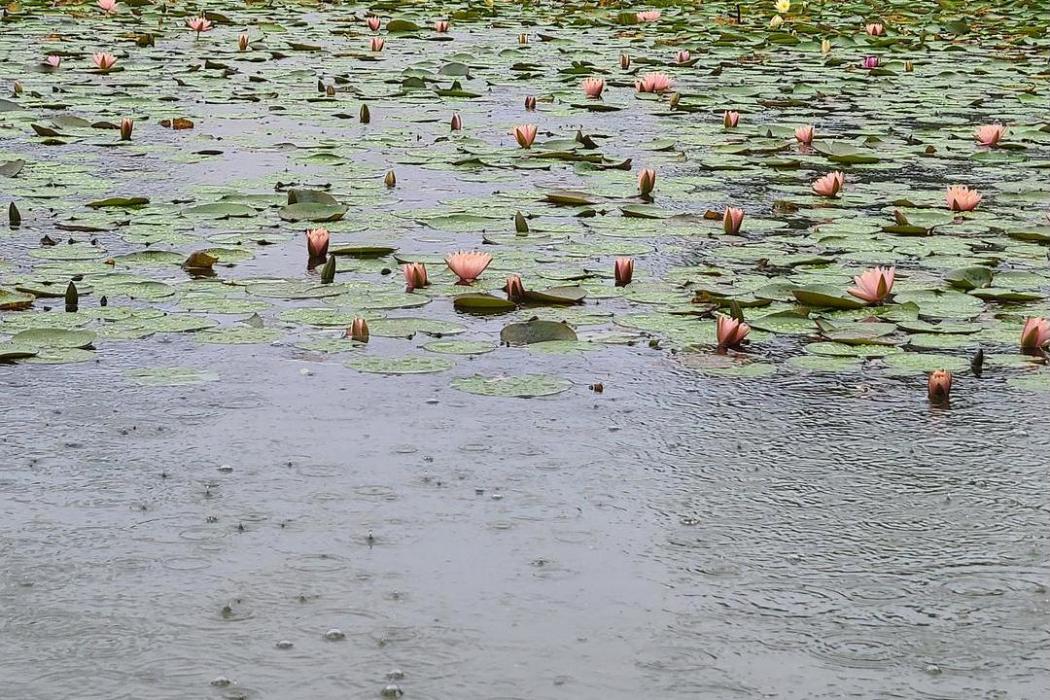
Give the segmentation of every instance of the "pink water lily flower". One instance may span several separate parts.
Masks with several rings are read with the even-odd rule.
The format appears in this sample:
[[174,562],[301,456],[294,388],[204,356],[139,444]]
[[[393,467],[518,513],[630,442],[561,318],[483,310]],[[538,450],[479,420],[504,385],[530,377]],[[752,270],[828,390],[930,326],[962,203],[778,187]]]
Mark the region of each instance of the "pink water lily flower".
[[735,235],[739,233],[745,214],[742,208],[727,207],[724,211],[723,218],[723,228],[725,233],[731,235]]
[[796,139],[800,144],[807,145],[811,145],[814,137],[814,127],[811,125],[796,127],[794,134]]
[[461,251],[448,255],[445,259],[448,267],[459,279],[457,284],[468,285],[474,282],[492,261],[492,256],[486,253],[474,251],[469,252]]
[[989,124],[978,127],[975,132],[975,138],[980,145],[991,147],[996,146],[1005,135],[1006,129],[1002,124]]
[[723,115],[723,125],[725,129],[737,127],[741,115],[735,111],[725,111]]
[[329,231],[322,227],[320,228],[307,230],[306,234],[308,253],[311,260],[322,260],[327,257],[330,238]]
[[638,177],[638,184],[640,195],[643,197],[648,197],[654,189],[657,175],[655,170],[650,168],[645,168],[640,171]]
[[385,45],[385,40],[381,37],[373,37],[370,43],[370,47],[372,52],[381,52]]
[[677,53],[676,58],[676,62],[680,64],[688,63],[691,56],[689,50],[682,50]]
[[583,91],[587,97],[594,99],[600,98],[605,88],[605,79],[598,77],[589,77],[583,80],[582,85]]
[[865,30],[868,35],[878,37],[885,35],[885,29],[883,24],[875,22],[877,23],[870,23],[865,26]]
[[719,315],[716,320],[716,335],[718,347],[721,350],[738,347],[750,332],[750,326],[739,320],[727,316]]
[[111,54],[103,52],[93,53],[92,58],[93,62],[98,69],[102,71],[108,71],[114,66],[117,61],[117,59]]
[[529,149],[535,140],[537,133],[537,126],[530,124],[523,124],[515,127],[513,133],[517,142],[522,149]]
[[886,268],[878,266],[867,270],[860,275],[853,277],[856,286],[847,290],[849,294],[868,303],[878,303],[882,301],[891,293],[895,277],[895,267]]
[[439,33],[445,33],[449,31],[450,25],[449,21],[443,20],[439,20],[435,22],[434,27],[435,31]]
[[658,10],[646,10],[648,11],[636,12],[636,21],[645,23],[658,21],[661,16],[661,12]]
[[367,26],[373,31],[378,31],[381,25],[381,21],[379,17],[375,16],[371,16],[366,19]]
[[187,20],[187,26],[199,36],[200,33],[210,31],[213,25],[209,20],[203,17],[195,17]]
[[670,89],[672,85],[672,81],[670,77],[663,73],[647,73],[635,82],[636,91],[640,93],[661,93]]
[[947,188],[945,200],[950,210],[961,212],[970,211],[975,209],[982,200],[982,196],[978,190],[971,190],[968,186],[962,185],[954,185]]
[[617,257],[614,263],[614,272],[615,286],[620,287],[628,285],[633,280],[634,262],[632,257]]
[[429,285],[428,274],[424,263],[410,263],[403,266],[402,270],[406,283],[406,292],[411,292],[415,289],[425,287]]
[[1026,319],[1021,335],[1020,343],[1022,350],[1043,350],[1050,342],[1050,321],[1042,317],[1031,317]]
[[45,58],[44,63],[47,66],[51,68],[56,68],[60,67],[62,60],[60,56],[56,55],[50,55]]
[[834,171],[823,176],[817,180],[812,185],[812,191],[819,196],[828,197],[833,197],[837,196],[844,186],[844,174],[840,171]]
[[936,404],[946,404],[949,402],[951,389],[953,380],[953,376],[951,372],[941,369],[931,373],[928,378],[928,397],[930,402]]
[[116,12],[117,6],[116,0],[97,0],[97,6],[101,9],[108,14]]
[[509,301],[519,303],[525,300],[525,291],[521,277],[518,275],[511,275],[506,278],[505,290]]
[[868,56],[863,59],[862,65],[864,69],[874,69],[880,67],[880,60],[878,56]]

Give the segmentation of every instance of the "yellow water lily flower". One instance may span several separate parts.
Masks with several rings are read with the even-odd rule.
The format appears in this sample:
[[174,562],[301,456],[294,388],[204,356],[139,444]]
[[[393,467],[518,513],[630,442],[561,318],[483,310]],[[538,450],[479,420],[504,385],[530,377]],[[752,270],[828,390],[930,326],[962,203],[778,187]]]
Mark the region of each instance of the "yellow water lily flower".
[[776,0],[775,4],[775,8],[777,12],[781,14],[785,14],[790,11],[791,5],[791,0]]

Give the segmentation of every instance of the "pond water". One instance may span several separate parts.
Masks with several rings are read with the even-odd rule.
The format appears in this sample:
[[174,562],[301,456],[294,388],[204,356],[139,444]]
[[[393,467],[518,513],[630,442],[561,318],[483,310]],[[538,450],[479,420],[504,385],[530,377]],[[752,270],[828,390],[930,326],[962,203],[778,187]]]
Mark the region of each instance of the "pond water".
[[[0,698],[625,698],[1042,698],[1050,681],[1048,490],[1050,374],[1040,353],[1018,350],[1023,320],[1048,315],[1047,220],[1046,21],[1025,8],[974,18],[960,5],[862,2],[745,8],[737,26],[735,3],[662,4],[659,20],[636,24],[634,8],[567,3],[438,3],[214,8],[214,27],[194,39],[185,9],[141,2],[106,14],[96,6],[12,6],[0,27],[0,82],[22,90],[0,100],[0,204],[15,203],[21,222],[0,230],[0,526]],[[503,300],[507,274],[547,295],[479,316],[453,306],[465,291]],[[877,264],[898,267],[892,296],[867,307],[846,293],[852,277]],[[307,266],[305,229],[328,228],[337,271],[329,284]],[[494,261],[468,289],[443,264],[445,254],[478,249]],[[714,317],[738,312],[754,327],[745,344],[718,352]],[[949,212],[943,188],[962,183],[984,193],[975,211]],[[956,375],[948,406],[927,401],[927,373],[943,367]],[[670,74],[678,96],[636,94],[634,80],[652,70]],[[502,344],[501,330],[536,318],[568,325],[528,327],[546,342]],[[424,262],[432,284],[407,293],[399,264]],[[846,173],[839,197],[817,197],[810,183],[835,169]],[[976,145],[975,127],[1006,123],[1002,144]],[[180,266],[194,250],[216,257],[212,276]],[[583,96],[579,81],[594,74],[607,80],[601,102]],[[635,280],[615,286],[613,258],[633,257]],[[724,206],[746,210],[738,236],[722,232]],[[658,172],[651,202],[637,196],[641,167]],[[372,328],[367,344],[342,337],[358,316]],[[519,149],[512,128],[538,124],[536,144]],[[817,124],[812,149],[795,144],[795,126]],[[118,57],[109,73],[91,67],[95,50]],[[69,282],[78,287],[77,311],[62,310]],[[885,36],[867,35],[863,22],[884,21]],[[723,128],[724,109],[742,113],[736,128]],[[130,142],[111,128],[134,118]],[[161,127],[175,117],[193,120],[192,129]],[[315,203],[289,206],[289,188]],[[49,54],[63,57],[57,70],[38,65]]]

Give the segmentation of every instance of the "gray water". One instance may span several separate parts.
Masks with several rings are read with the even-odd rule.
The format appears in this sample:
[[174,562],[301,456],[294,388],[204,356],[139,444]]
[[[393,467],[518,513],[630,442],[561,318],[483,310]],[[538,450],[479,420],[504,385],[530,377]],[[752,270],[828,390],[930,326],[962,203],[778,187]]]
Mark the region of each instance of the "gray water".
[[[699,698],[1040,698],[1050,677],[1047,578],[1046,432],[1016,417],[1045,415],[1046,405],[1015,406],[988,396],[959,394],[950,410],[928,409],[920,392],[860,382],[775,381],[745,389],[687,374],[649,350],[599,354],[589,370],[607,389],[532,401],[484,398],[455,392],[434,376],[383,378],[254,350],[224,349],[210,358],[227,379],[222,383],[138,392],[75,365],[4,369],[3,508],[0,663],[6,698],[378,697],[394,669],[407,698]],[[174,359],[194,350],[174,344],[160,351]],[[346,633],[343,642],[323,638],[332,627]]]

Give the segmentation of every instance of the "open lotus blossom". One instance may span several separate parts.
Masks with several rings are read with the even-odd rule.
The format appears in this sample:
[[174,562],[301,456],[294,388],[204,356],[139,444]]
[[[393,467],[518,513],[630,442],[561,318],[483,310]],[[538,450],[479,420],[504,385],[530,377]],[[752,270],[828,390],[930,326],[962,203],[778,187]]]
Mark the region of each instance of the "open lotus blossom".
[[329,231],[322,227],[315,229],[306,230],[307,247],[309,256],[311,260],[322,260],[327,257],[330,237]]
[[461,116],[458,112],[453,114],[451,120],[450,127],[452,131],[457,131],[462,130],[462,120]]
[[439,33],[445,33],[449,31],[450,25],[449,21],[443,20],[439,20],[435,22],[434,27],[435,31]]
[[723,219],[723,228],[725,233],[731,235],[735,235],[739,233],[745,215],[743,209],[738,208],[728,207],[724,210]]
[[981,145],[991,147],[996,146],[1005,135],[1006,129],[1002,124],[989,124],[978,127],[975,132],[975,139]]
[[640,93],[661,93],[670,89],[672,84],[671,78],[667,75],[663,73],[648,73],[643,75],[640,79],[635,81],[636,91]]
[[249,35],[245,33],[240,35],[238,39],[238,47],[241,52],[247,51],[249,47],[250,43]]
[[837,196],[844,186],[844,174],[840,171],[834,171],[823,176],[815,181],[812,185],[812,191],[819,196],[828,197],[833,197]]
[[132,136],[134,121],[129,118],[123,118],[120,125],[120,138],[124,141],[130,141]]
[[102,71],[108,71],[114,66],[117,61],[116,57],[111,54],[103,52],[93,53],[92,59],[95,66]]
[[415,289],[425,287],[429,285],[428,274],[424,263],[410,263],[402,266],[402,270],[406,284],[406,292],[411,292]]
[[776,0],[774,7],[778,13],[784,14],[790,11],[791,5],[791,0]]
[[1020,342],[1021,348],[1028,351],[1045,349],[1050,342],[1050,321],[1042,317],[1031,317],[1026,319],[1025,323],[1022,330]]
[[947,404],[950,398],[950,393],[953,379],[952,372],[941,369],[932,372],[928,378],[928,398],[931,403],[940,404]]
[[536,108],[536,100],[535,96],[526,96],[524,103],[526,111],[534,111]]
[[466,285],[473,283],[488,266],[492,260],[492,256],[486,253],[474,251],[469,252],[461,251],[449,255],[445,258],[448,268],[459,277],[457,284]]
[[814,137],[814,127],[811,125],[796,127],[794,134],[796,139],[800,144],[807,145],[811,145]]
[[535,140],[537,133],[537,126],[530,124],[523,124],[515,127],[513,133],[517,142],[522,149],[529,149]]
[[868,56],[863,59],[862,64],[863,68],[868,69],[874,69],[880,67],[880,60],[878,56]]
[[661,16],[661,12],[658,10],[646,10],[648,11],[636,12],[636,21],[645,23],[658,21]]
[[521,277],[517,275],[511,275],[506,278],[505,290],[509,300],[517,303],[525,300],[525,291]]
[[947,188],[945,200],[948,206],[951,210],[961,212],[974,210],[982,200],[982,196],[978,190],[971,190],[968,186],[962,185],[954,185]]
[[210,31],[212,28],[212,22],[203,17],[195,17],[187,20],[187,26],[199,36],[200,33]]
[[117,6],[116,0],[97,0],[97,6],[101,9],[108,14],[116,12]]
[[587,97],[594,99],[600,98],[605,88],[605,79],[598,77],[589,77],[583,80],[582,85],[583,91]]
[[44,63],[47,66],[51,68],[56,68],[60,67],[62,60],[60,56],[56,55],[50,55],[45,58]]
[[370,42],[370,47],[372,52],[381,52],[385,45],[385,40],[381,37],[373,37]]
[[689,63],[691,55],[689,51],[685,50],[677,52],[676,58],[676,62],[680,64]]
[[626,286],[631,282],[633,277],[634,263],[633,258],[629,257],[617,257],[614,263],[614,272],[615,286],[620,287]]
[[719,315],[716,320],[716,336],[718,348],[723,350],[725,349],[738,347],[750,332],[750,326],[740,320],[727,316]]
[[849,294],[868,303],[878,303],[882,301],[891,293],[895,277],[895,267],[886,268],[879,266],[867,270],[860,275],[853,277],[856,286],[847,290]]
[[378,31],[381,25],[381,21],[379,17],[375,16],[369,16],[366,20],[367,25],[371,31]]
[[878,37],[885,35],[885,29],[883,24],[875,22],[877,23],[870,23],[865,26],[865,30],[867,34],[871,36]]
[[368,342],[369,338],[369,328],[365,319],[358,317],[353,320],[351,325],[346,332],[346,336],[357,342]]
[[625,53],[621,53],[619,59],[619,63],[622,70],[629,70],[631,63],[631,59],[629,55]]
[[723,115],[723,124],[724,128],[735,128],[738,124],[740,116],[738,112],[734,111],[725,111]]
[[646,168],[639,171],[638,182],[639,192],[642,197],[648,197],[654,189],[656,180],[656,173],[654,169]]

